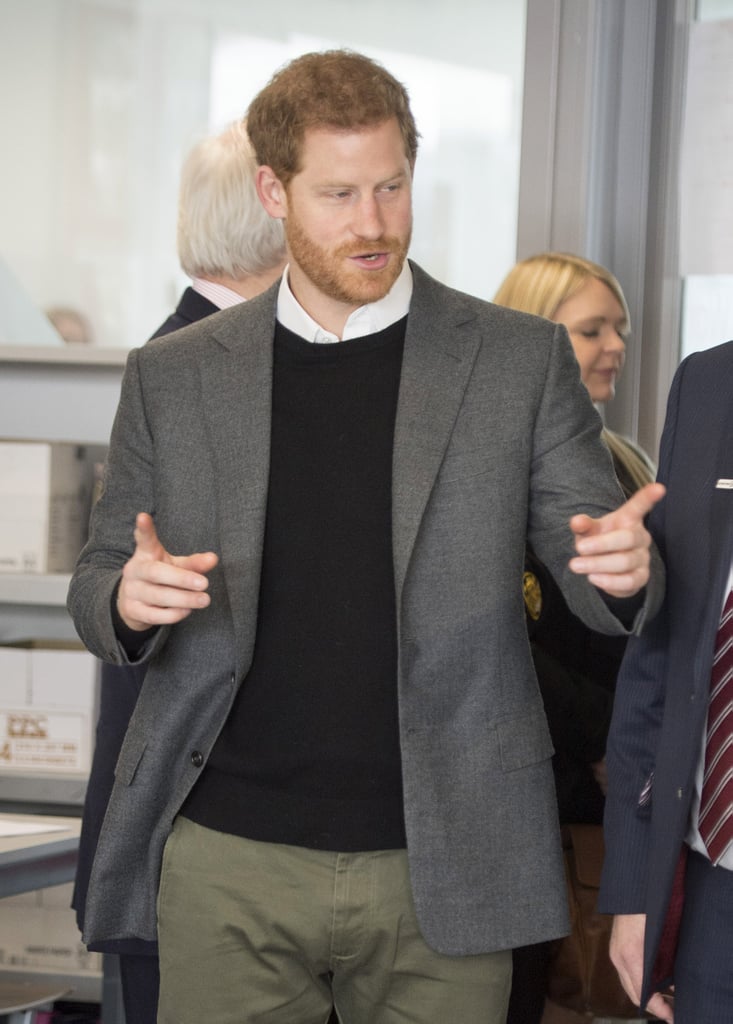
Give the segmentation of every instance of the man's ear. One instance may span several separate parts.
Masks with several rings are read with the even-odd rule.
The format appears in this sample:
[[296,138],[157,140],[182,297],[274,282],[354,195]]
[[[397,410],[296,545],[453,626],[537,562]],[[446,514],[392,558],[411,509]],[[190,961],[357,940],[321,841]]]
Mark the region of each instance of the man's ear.
[[287,216],[287,199],[286,190],[272,168],[266,165],[261,165],[257,170],[255,182],[258,195],[267,213],[274,218],[283,219]]

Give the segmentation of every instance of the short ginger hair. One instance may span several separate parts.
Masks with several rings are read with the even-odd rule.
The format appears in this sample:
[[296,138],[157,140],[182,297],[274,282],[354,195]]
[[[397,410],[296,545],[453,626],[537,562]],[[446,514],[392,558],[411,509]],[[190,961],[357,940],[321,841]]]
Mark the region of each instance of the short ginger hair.
[[410,166],[414,167],[419,137],[409,103],[408,91],[379,63],[359,53],[347,49],[308,53],[298,57],[279,69],[251,103],[246,115],[249,135],[259,164],[270,166],[285,188],[301,169],[302,148],[306,130],[317,128],[344,131],[355,131],[379,125],[393,118],[397,120]]

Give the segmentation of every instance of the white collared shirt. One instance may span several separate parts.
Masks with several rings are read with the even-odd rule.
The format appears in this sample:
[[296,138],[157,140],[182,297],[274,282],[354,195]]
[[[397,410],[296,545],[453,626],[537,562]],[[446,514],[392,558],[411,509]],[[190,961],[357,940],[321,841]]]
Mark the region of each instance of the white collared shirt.
[[345,325],[342,339],[321,327],[303,308],[296,300],[289,286],[289,264],[285,269],[280,283],[277,305],[277,319],[285,327],[306,340],[315,343],[331,343],[369,335],[379,332],[406,316],[409,310],[413,285],[412,273],[406,259],[402,271],[388,294],[378,301],[361,306],[350,314]]
[[191,286],[193,290],[205,297],[220,309],[225,309],[238,304],[246,300],[242,295],[223,285],[199,278],[193,278]]
[[[698,828],[698,823],[704,772],[705,750],[705,741],[707,730],[707,714],[701,745],[701,750],[695,778],[695,791],[691,809],[690,826],[686,841],[690,848],[708,858],[707,851]],[[717,865],[733,871],[733,847],[730,847],[721,859]],[[723,603],[721,607],[721,614],[729,592],[733,587],[733,563],[730,569],[727,586],[724,588]]]

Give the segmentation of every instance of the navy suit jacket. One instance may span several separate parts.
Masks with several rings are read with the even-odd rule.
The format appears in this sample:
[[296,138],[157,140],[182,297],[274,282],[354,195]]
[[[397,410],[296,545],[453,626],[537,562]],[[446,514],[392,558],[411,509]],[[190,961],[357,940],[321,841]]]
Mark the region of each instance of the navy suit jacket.
[[680,365],[672,385],[660,451],[659,478],[667,487],[667,496],[650,514],[649,527],[667,566],[667,592],[661,611],[628,646],[618,680],[607,755],[609,786],[605,817],[606,855],[599,905],[602,912],[618,914],[646,913],[643,1006],[650,993],[652,973],[668,909],[674,873],[688,828],[695,776],[705,727],[713,650],[733,554],[733,490],[719,482],[733,479],[733,341],[704,352],[693,354]]
[[218,311],[219,307],[189,286],[185,289],[175,310],[151,336],[151,338],[156,338],[167,334],[196,322]]

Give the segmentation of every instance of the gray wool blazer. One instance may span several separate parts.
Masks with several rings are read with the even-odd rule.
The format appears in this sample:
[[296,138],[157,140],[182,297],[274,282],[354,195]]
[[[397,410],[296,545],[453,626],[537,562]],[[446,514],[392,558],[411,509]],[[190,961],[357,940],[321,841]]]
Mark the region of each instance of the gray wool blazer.
[[[566,569],[573,551],[568,519],[578,510],[601,515],[622,501],[600,433],[600,421],[582,384],[565,329],[542,319],[507,310],[442,286],[413,264],[414,291],[408,320],[395,431],[393,465],[393,544],[399,650],[398,693],[408,851],[416,910],[426,941],[444,954],[467,955],[540,941],[565,933],[568,923],[551,765],[552,750],[526,636],[521,582],[526,538],[558,580],[570,605],[592,628],[611,633],[625,632],[592,586]],[[68,605],[80,635],[96,656],[119,664],[127,659],[113,631],[110,603],[122,567],[133,551],[133,522],[138,511],[151,512],[162,542],[171,553],[216,550],[221,560],[210,576],[211,605],[174,627],[160,629],[139,656],[150,666],[118,763],[115,783],[93,867],[87,903],[85,941],[156,936],[155,902],[165,842],[175,816],[202,769],[252,659],[267,495],[273,338],[277,285],[262,296],[130,352],[112,435],[103,494],[93,514],[90,535],[71,582]],[[662,569],[655,557],[653,578],[633,629],[656,610],[661,598]]]

